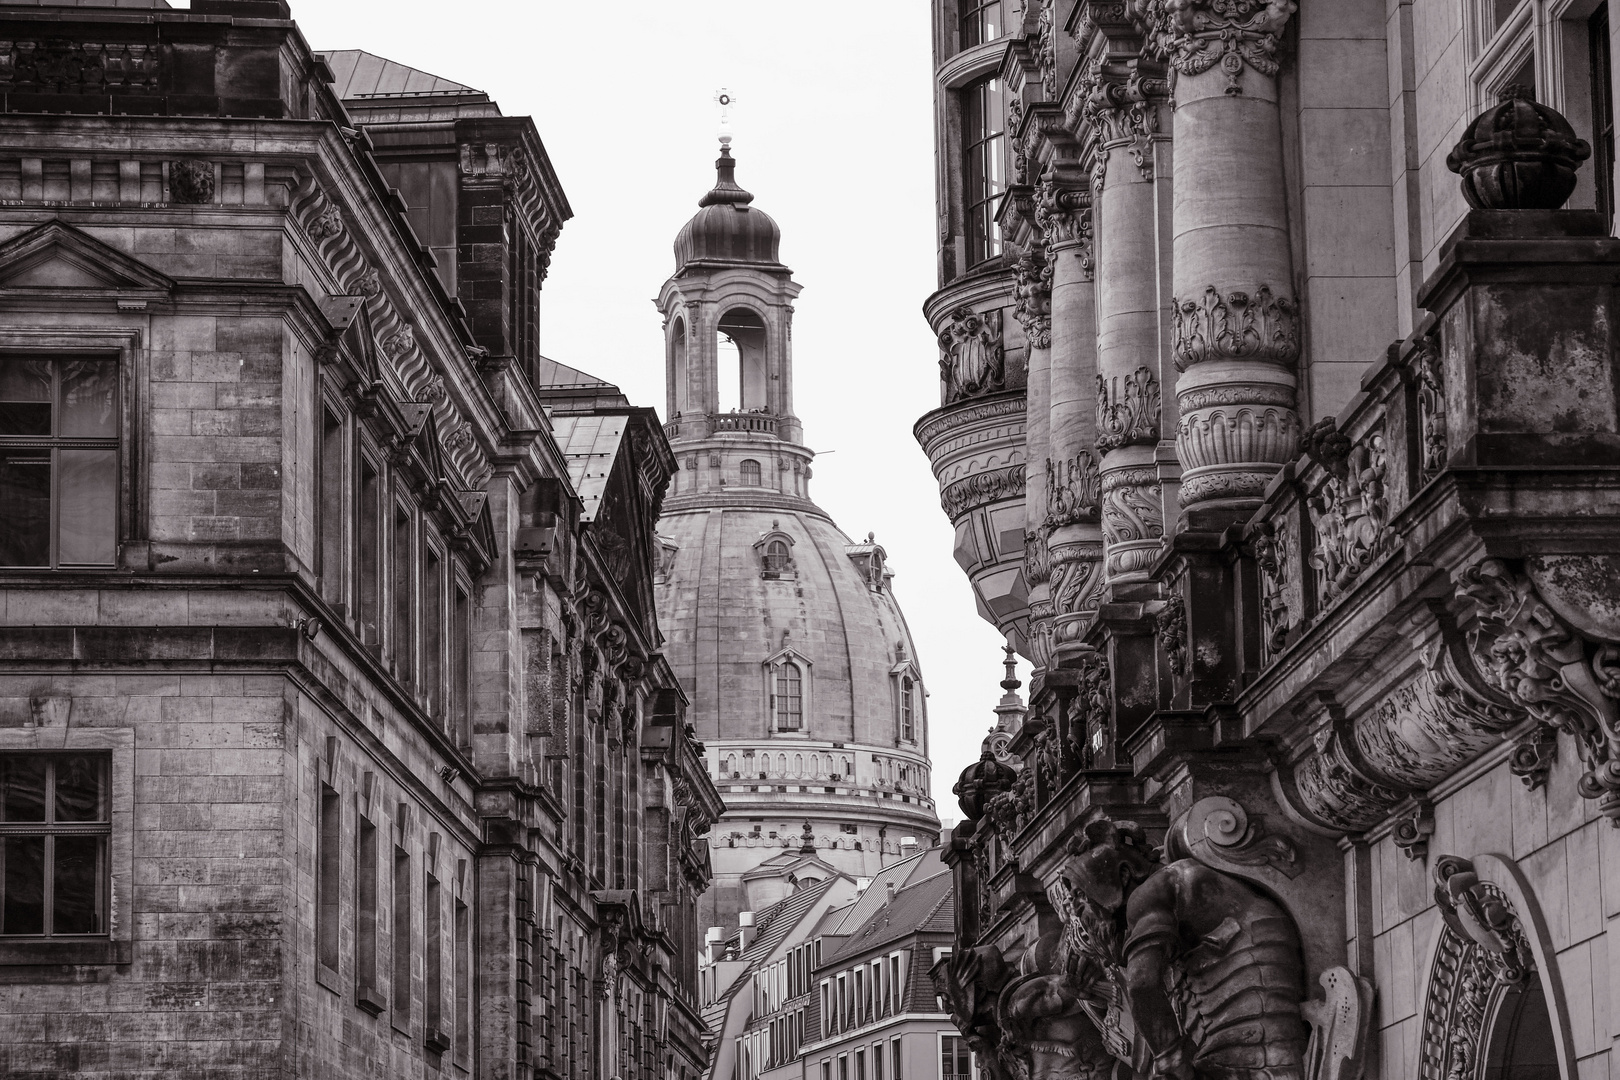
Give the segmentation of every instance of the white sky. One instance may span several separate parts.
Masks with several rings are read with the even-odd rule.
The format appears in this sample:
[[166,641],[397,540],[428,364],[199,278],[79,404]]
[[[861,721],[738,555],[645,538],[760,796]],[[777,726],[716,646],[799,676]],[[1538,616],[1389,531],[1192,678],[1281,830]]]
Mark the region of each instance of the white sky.
[[732,117],[738,181],[782,227],[782,257],[804,290],[795,307],[795,399],[809,445],[819,451],[811,493],[852,538],[874,530],[897,574],[894,587],[909,620],[928,690],[936,800],[942,819],[960,816],[950,788],[993,721],[1002,670],[999,634],[976,615],[970,585],[951,557],[952,534],[926,459],[910,433],[916,418],[937,405],[937,347],[919,308],[936,286],[929,9],[926,0],[878,0],[835,6],[768,0],[462,0],[293,0],[293,13],[315,49],[359,48],[490,92],[507,115],[532,114],[575,214],[564,227],[543,292],[542,349],[548,356],[615,382],[636,402],[665,412],[661,322],[651,300],[673,268],[672,241],[714,179],[718,114],[711,97],[723,85],[738,98]]

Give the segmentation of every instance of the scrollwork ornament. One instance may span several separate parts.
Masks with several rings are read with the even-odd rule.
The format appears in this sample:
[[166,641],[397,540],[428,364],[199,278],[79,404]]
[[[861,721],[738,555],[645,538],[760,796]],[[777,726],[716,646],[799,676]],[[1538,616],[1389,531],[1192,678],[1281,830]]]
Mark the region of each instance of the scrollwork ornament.
[[1044,245],[1038,243],[1019,252],[1014,261],[1014,279],[1015,315],[1023,328],[1030,347],[1040,349],[1050,348],[1051,299],[1052,267]]
[[1539,724],[1515,742],[1508,761],[1509,771],[1520,779],[1527,790],[1535,791],[1545,784],[1557,751],[1557,733],[1555,729]]
[[1098,464],[1093,454],[1082,448],[1065,461],[1047,460],[1047,527],[1053,529],[1073,524],[1096,523],[1100,517],[1101,479]]
[[951,312],[939,334],[941,375],[944,386],[944,400],[946,404],[1001,391],[1005,388],[1005,370],[1001,309],[994,309],[980,313],[965,305]]
[[1254,547],[1257,566],[1260,572],[1262,598],[1260,611],[1265,655],[1268,661],[1281,653],[1288,643],[1288,637],[1300,614],[1294,610],[1293,597],[1297,591],[1292,587],[1291,574],[1297,554],[1297,541],[1286,528],[1280,527],[1274,522],[1268,522],[1255,538]]
[[1156,556],[1157,544],[1121,549],[1121,545],[1161,540],[1164,534],[1163,515],[1157,471],[1152,467],[1111,470],[1104,473],[1102,484],[1102,531],[1107,550],[1108,572],[1110,576],[1146,570]]

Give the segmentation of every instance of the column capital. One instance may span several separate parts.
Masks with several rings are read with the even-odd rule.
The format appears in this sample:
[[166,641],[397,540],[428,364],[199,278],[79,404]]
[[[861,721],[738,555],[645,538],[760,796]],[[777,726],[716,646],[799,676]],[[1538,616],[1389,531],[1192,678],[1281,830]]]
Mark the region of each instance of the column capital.
[[1153,140],[1161,137],[1160,108],[1168,101],[1169,89],[1163,66],[1153,59],[1138,57],[1123,63],[1099,63],[1086,77],[1082,85],[1080,123],[1093,132],[1095,149],[1092,182],[1094,191],[1100,192],[1105,181],[1109,155],[1116,149],[1129,153],[1143,180],[1150,181],[1154,178]]
[[1037,187],[1034,212],[1037,224],[1053,257],[1061,250],[1075,249],[1083,267],[1082,277],[1086,280],[1092,279],[1092,194],[1082,171],[1076,168],[1049,171]]
[[1245,65],[1266,76],[1274,76],[1280,67],[1277,57],[1279,39],[1289,20],[1297,11],[1297,0],[1132,0],[1135,14],[1143,25],[1149,51],[1164,58],[1180,75],[1198,75],[1219,64],[1227,79],[1227,94],[1242,94],[1242,75]]
[[1015,316],[1022,326],[1031,348],[1042,349],[1050,348],[1052,264],[1044,240],[1037,238],[1014,259],[1015,296]]

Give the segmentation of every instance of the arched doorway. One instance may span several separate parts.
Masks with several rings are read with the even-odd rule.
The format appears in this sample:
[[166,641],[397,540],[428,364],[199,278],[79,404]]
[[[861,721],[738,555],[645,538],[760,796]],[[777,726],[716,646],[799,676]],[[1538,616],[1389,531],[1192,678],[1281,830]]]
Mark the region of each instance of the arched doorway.
[[1556,1040],[1545,995],[1539,980],[1532,978],[1525,986],[1508,988],[1500,997],[1491,1020],[1480,1080],[1560,1080]]

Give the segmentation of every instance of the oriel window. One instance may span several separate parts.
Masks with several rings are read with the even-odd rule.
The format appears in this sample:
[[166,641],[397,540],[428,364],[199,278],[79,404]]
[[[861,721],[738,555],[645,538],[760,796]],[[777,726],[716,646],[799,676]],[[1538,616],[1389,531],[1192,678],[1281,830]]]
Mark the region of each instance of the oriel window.
[[42,568],[111,567],[116,559],[118,492],[119,402],[116,360],[84,357],[53,359],[0,358],[0,508],[0,566]]
[[111,829],[109,803],[108,756],[99,754],[17,754],[0,757],[0,936],[60,937],[107,934],[108,930],[108,846]]
[[1003,0],[963,0],[960,6],[961,16],[961,30],[960,47],[964,50],[974,46],[998,40],[1005,36],[1007,29],[1003,19]]
[[963,176],[966,210],[967,261],[971,267],[1002,254],[1002,242],[999,227],[995,221],[996,203],[1006,186],[1005,89],[1000,79],[989,78],[970,85],[962,91],[963,111],[962,141],[965,157]]

